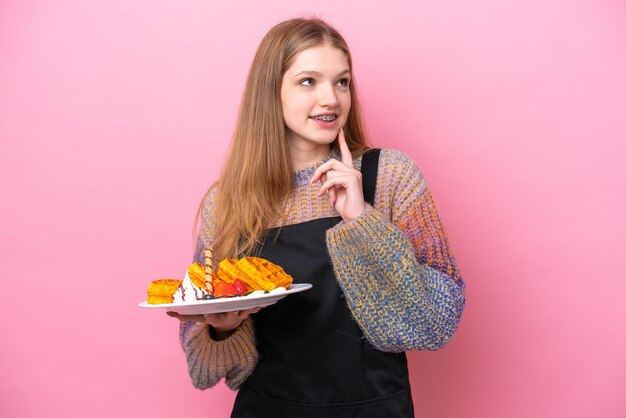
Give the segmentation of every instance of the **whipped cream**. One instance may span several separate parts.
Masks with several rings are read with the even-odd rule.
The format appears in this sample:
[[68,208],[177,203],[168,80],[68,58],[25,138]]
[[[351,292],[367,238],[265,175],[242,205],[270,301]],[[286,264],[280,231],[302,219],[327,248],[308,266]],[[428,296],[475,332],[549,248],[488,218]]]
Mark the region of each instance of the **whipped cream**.
[[208,294],[207,289],[200,288],[194,285],[189,276],[187,271],[182,283],[178,288],[173,297],[173,303],[181,303],[202,300],[204,296]]
[[259,296],[267,294],[273,294],[286,292],[286,288],[281,286],[270,291],[260,290],[256,290],[247,295],[248,296]]
[[254,291],[247,296],[258,296],[263,295],[267,292],[263,290],[256,290]]

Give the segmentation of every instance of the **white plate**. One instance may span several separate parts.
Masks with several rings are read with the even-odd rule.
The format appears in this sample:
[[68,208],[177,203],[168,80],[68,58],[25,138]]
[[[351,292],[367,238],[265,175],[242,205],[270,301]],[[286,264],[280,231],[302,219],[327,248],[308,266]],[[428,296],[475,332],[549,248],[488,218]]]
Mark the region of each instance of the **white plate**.
[[152,309],[164,309],[184,315],[205,314],[226,312],[250,309],[257,307],[265,307],[275,303],[288,295],[305,291],[311,288],[313,284],[305,283],[292,284],[289,289],[284,292],[273,293],[225,298],[221,298],[183,303],[157,304],[149,304],[145,301],[140,303],[138,307]]

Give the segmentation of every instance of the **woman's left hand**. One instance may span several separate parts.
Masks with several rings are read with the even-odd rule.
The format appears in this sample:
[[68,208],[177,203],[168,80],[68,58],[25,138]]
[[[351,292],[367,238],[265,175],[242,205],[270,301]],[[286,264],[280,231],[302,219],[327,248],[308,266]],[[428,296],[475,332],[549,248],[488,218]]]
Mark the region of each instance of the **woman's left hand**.
[[365,205],[362,188],[362,177],[361,172],[355,169],[353,164],[352,155],[347,145],[343,131],[341,128],[338,137],[338,142],[341,154],[341,161],[333,159],[321,165],[315,172],[310,182],[320,181],[321,187],[317,195],[320,197],[327,193],[329,201],[345,222],[349,222],[360,216],[365,208]]

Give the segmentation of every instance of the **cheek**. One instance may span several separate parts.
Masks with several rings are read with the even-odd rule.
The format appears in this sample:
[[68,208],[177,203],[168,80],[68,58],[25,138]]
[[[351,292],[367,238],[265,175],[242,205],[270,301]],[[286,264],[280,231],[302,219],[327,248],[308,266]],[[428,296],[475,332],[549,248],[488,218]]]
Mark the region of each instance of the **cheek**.
[[347,113],[350,111],[351,107],[351,96],[352,95],[348,94],[346,96],[342,98],[341,103],[343,108],[346,115],[347,117]]
[[287,100],[283,102],[283,111],[284,115],[288,115],[293,118],[298,118],[307,117],[311,107],[311,105],[304,96],[292,95],[287,98]]
[[283,106],[283,116],[286,123],[293,123],[295,119],[296,119],[299,112],[293,102],[288,102],[290,103],[284,103]]
[[291,114],[293,113],[293,107],[294,107],[289,95],[287,92],[283,91],[282,93],[281,91],[281,97],[283,116],[286,122],[291,118]]

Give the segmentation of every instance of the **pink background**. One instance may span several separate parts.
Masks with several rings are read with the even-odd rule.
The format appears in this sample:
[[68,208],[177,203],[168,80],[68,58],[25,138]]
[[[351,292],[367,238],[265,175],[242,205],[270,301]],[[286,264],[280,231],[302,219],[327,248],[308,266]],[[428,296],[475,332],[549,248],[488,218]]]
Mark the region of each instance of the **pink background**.
[[468,286],[468,303],[459,333],[441,352],[411,352],[409,358],[417,416],[430,417],[626,417],[626,339],[623,266],[625,242],[624,213],[626,114],[626,7],[622,1],[562,0],[407,2],[319,1],[303,6],[291,1],[238,2],[188,1],[5,1],[0,2],[0,190],[1,194],[0,417],[173,417],[227,417],[235,394],[222,385],[202,393],[191,386],[177,338],[177,322],[160,312],[138,309],[150,279],[181,276],[192,256],[192,221],[201,196],[218,174],[232,129],[249,63],[261,37],[274,23],[303,12],[313,12],[337,25],[351,45],[369,129],[375,146],[402,149],[417,161],[431,185]]

